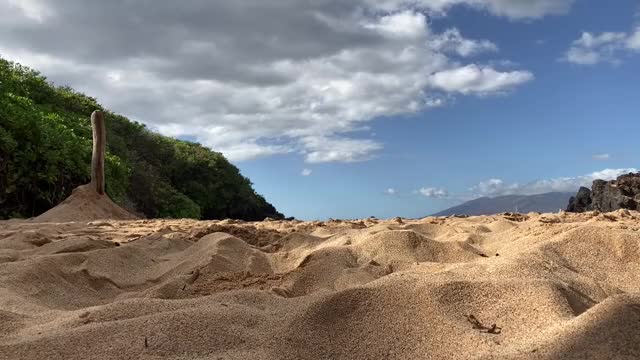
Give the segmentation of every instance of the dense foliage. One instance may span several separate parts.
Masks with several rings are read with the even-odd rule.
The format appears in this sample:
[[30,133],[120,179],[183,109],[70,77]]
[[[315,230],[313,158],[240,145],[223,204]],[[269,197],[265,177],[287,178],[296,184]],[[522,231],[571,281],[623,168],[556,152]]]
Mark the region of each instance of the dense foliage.
[[75,187],[88,182],[90,175],[91,137],[90,115],[93,110],[104,110],[107,130],[106,189],[112,199],[126,208],[143,214],[148,217],[198,218],[209,219],[232,218],[260,221],[266,217],[282,218],[275,208],[253,190],[251,182],[220,154],[197,144],[164,137],[149,130],[143,125],[105,110],[93,99],[66,87],[54,87],[39,73],[21,65],[0,59],[0,218],[36,216],[54,206],[68,196]]

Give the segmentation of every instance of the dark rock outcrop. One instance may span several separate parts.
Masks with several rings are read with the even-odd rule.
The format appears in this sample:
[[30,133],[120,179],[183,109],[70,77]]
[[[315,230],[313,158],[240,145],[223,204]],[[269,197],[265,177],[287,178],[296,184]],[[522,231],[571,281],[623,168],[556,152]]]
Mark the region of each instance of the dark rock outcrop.
[[581,212],[595,210],[602,212],[609,212],[621,209],[636,210],[640,210],[640,174],[629,173],[631,174],[621,175],[614,181],[594,180],[591,191],[585,187],[581,188],[576,196],[571,199],[567,211],[572,212]]
[[591,190],[585,187],[581,187],[575,197],[571,197],[569,203],[567,210],[569,212],[581,212],[590,211],[592,208]]

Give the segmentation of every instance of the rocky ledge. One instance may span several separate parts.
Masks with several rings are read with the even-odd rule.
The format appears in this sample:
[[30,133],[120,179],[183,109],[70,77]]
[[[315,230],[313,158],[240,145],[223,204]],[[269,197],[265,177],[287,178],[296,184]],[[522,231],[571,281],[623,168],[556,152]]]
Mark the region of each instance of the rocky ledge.
[[621,175],[615,180],[610,181],[598,180],[594,181],[591,190],[585,187],[581,187],[576,196],[571,198],[567,210],[569,212],[582,212],[596,210],[602,212],[611,212],[619,209],[640,210],[640,173],[629,173],[631,174]]

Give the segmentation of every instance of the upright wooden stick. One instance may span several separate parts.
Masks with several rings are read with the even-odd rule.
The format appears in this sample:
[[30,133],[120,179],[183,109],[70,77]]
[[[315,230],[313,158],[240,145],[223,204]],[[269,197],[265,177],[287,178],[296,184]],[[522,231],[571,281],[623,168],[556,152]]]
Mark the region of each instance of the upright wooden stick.
[[94,111],[91,116],[92,129],[93,133],[93,145],[92,160],[91,181],[91,185],[96,192],[101,195],[105,193],[105,183],[104,168],[106,139],[106,133],[103,113],[100,111]]

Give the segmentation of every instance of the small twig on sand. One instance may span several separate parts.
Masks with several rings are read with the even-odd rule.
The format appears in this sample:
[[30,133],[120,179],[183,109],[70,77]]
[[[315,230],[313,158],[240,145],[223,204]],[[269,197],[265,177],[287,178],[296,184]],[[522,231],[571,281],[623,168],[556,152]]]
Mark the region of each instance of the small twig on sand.
[[465,319],[472,324],[474,329],[477,329],[481,331],[481,332],[485,332],[491,334],[500,334],[502,330],[502,328],[497,326],[496,324],[492,324],[492,325],[488,327],[484,325],[473,315],[465,315]]
[[144,347],[147,348],[148,348],[148,340],[146,336],[144,338]]
[[187,281],[188,284],[192,284],[199,278],[200,274],[200,270],[198,269],[197,269],[192,272],[190,277]]
[[192,271],[190,276],[186,281],[182,288],[183,292],[186,289],[187,285],[191,285],[192,284],[199,278],[200,274],[200,270],[199,269],[195,269],[197,270]]

